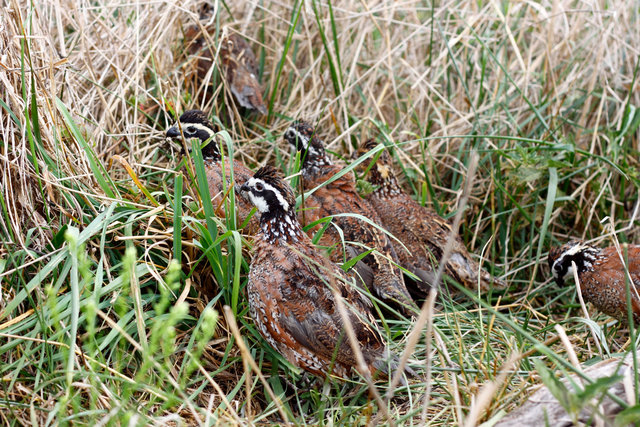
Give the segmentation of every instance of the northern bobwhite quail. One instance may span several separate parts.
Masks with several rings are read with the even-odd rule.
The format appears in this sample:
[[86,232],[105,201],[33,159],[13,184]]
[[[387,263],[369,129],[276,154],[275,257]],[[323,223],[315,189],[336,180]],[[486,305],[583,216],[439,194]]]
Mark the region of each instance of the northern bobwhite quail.
[[[284,135],[287,142],[301,152],[302,162],[302,184],[305,192],[317,188],[311,195],[304,200],[304,223],[307,225],[325,217],[341,214],[357,214],[367,218],[376,224],[381,224],[381,220],[376,212],[357,192],[354,174],[349,172],[330,183],[326,182],[342,171],[342,167],[334,164],[327,155],[322,142],[315,134],[314,129],[308,122],[297,121],[288,128]],[[402,272],[391,262],[399,260],[389,237],[380,229],[356,217],[348,216],[334,216],[333,223],[342,229],[345,241],[359,243],[360,245],[350,244],[347,248],[349,255],[360,254],[370,248],[375,248],[375,251],[365,256],[362,260],[370,270],[370,274],[362,274],[364,281],[381,299],[399,304],[405,314],[411,315],[413,309],[417,308],[410,296],[404,281]],[[342,239],[338,230],[331,225],[324,233],[320,241],[322,245],[339,247]],[[332,260],[339,261],[341,257],[339,250],[332,252]],[[309,231],[312,233],[318,230],[320,225]]]
[[[179,118],[180,126],[177,123],[166,131],[167,137],[179,140],[181,137],[180,128],[186,140],[197,139],[204,143],[209,141],[207,145],[202,148],[203,161],[208,182],[209,190],[214,208],[222,205],[222,196],[228,191],[231,184],[231,163],[225,158],[224,171],[225,180],[223,180],[223,168],[221,152],[215,136],[216,128],[207,117],[205,113],[199,110],[190,110],[183,113]],[[233,160],[233,177],[236,185],[241,185],[253,176],[253,172],[240,162]],[[244,223],[251,213],[253,206],[243,198],[236,198],[237,222],[238,227]],[[253,215],[244,230],[249,234],[253,234],[259,229],[259,222],[258,215]],[[218,210],[217,214],[224,217],[225,213]]]
[[[222,74],[229,86],[230,91],[241,106],[245,108],[258,111],[262,114],[267,114],[267,109],[263,100],[261,87],[258,78],[258,68],[256,58],[251,48],[245,39],[237,33],[231,33],[220,41],[218,53],[218,62],[221,67]],[[200,82],[205,78],[214,63],[216,56],[215,50],[211,48],[212,43],[216,49],[215,42],[209,36],[215,34],[214,24],[192,25],[185,32],[185,40],[188,41],[187,52],[192,56],[197,57],[195,74]],[[211,21],[213,10],[204,6],[200,18],[200,22]]]
[[356,359],[343,329],[343,321],[337,309],[332,288],[343,297],[348,308],[348,316],[353,327],[365,360],[372,373],[379,370],[384,372],[389,354],[371,314],[371,304],[349,280],[345,272],[322,255],[302,229],[295,212],[295,198],[291,188],[273,167],[265,166],[240,187],[240,193],[251,201],[260,211],[260,230],[256,236],[247,287],[250,313],[263,337],[290,362],[314,374],[322,376],[332,374],[345,378],[357,364]]
[[[358,170],[369,169],[365,179],[375,186],[375,190],[366,197],[379,215],[383,226],[402,242],[409,251],[398,251],[398,257],[401,265],[422,279],[417,284],[425,294],[433,284],[437,267],[452,229],[450,224],[433,211],[419,204],[403,191],[398,183],[393,171],[391,157],[387,151],[382,151],[375,164],[365,161]],[[497,288],[504,288],[506,284],[483,270],[471,256],[460,236],[456,234],[450,257],[445,267],[445,273],[466,287],[473,290],[479,288],[484,291],[492,287]],[[363,155],[379,145],[372,139],[362,143],[356,153],[359,157]]]
[[566,277],[573,277],[572,260],[576,265],[580,288],[584,300],[592,303],[597,309],[610,316],[625,322],[627,321],[627,309],[626,288],[627,278],[623,262],[624,256],[630,278],[631,309],[635,324],[640,323],[640,300],[638,293],[640,286],[640,246],[634,245],[629,245],[626,251],[622,247],[620,255],[614,247],[608,247],[603,249],[594,247],[577,240],[573,240],[563,246],[552,248],[549,253],[548,261],[555,280],[559,286],[563,286]]

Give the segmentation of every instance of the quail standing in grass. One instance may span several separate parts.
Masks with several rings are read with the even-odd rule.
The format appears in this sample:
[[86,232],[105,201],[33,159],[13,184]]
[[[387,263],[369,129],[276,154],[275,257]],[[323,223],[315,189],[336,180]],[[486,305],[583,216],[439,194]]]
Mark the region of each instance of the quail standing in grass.
[[[203,160],[213,206],[218,209],[217,214],[224,217],[224,212],[220,210],[224,201],[223,197],[231,192],[230,187],[234,183],[240,186],[253,176],[253,172],[240,162],[226,158],[223,165],[221,150],[215,135],[216,129],[204,112],[197,110],[190,110],[183,113],[175,125],[167,130],[166,136],[178,140],[182,139],[180,129],[186,140],[197,139],[205,145],[202,149]],[[243,198],[236,198],[237,226],[239,227],[252,215],[245,229],[249,234],[253,234],[259,229],[259,221],[257,215],[252,214],[252,205]],[[233,183],[231,180],[232,168],[233,170]]]
[[352,283],[340,268],[322,256],[302,229],[295,212],[295,199],[291,188],[273,167],[267,166],[258,170],[255,175],[240,187],[241,194],[249,199],[260,211],[260,230],[256,236],[247,287],[251,315],[263,337],[291,363],[317,375],[324,376],[328,374],[345,377],[357,366],[356,358],[345,334],[342,318],[338,310],[334,292],[344,299],[348,314],[364,358],[370,371],[386,371],[389,354],[371,314],[371,304]]
[[[630,245],[618,252],[615,247],[597,248],[578,240],[573,240],[563,246],[552,248],[549,253],[548,261],[554,278],[559,286],[564,286],[566,277],[573,277],[573,262],[576,268],[581,293],[585,301],[590,302],[598,309],[608,315],[624,322],[628,321],[626,290],[627,283],[630,283],[631,307],[634,323],[640,324],[640,298],[638,294],[640,286],[640,246]],[[628,275],[625,270],[626,264]]]
[[[413,273],[421,280],[417,283],[422,293],[428,292],[435,279],[435,274],[452,230],[451,225],[436,213],[418,203],[402,190],[394,175],[391,156],[385,150],[374,163],[364,161],[359,170],[368,171],[365,178],[376,189],[366,197],[379,215],[385,228],[395,236],[404,244],[408,251],[398,251],[398,257],[401,265]],[[479,266],[469,253],[462,240],[457,234],[452,242],[451,252],[443,272],[469,289],[486,291],[491,288],[505,288],[504,282],[493,277]],[[372,139],[362,143],[356,154],[360,157],[379,145]]]
[[[302,180],[304,192],[316,189],[304,202],[304,221],[306,225],[328,216],[343,214],[355,214],[367,218],[375,224],[382,224],[376,212],[357,192],[354,174],[349,172],[331,182],[327,182],[342,171],[342,167],[334,164],[326,153],[322,142],[315,134],[314,128],[303,120],[290,125],[283,137],[302,154]],[[369,248],[376,248],[373,252],[365,256],[362,260],[365,267],[358,270],[364,281],[381,299],[399,306],[405,314],[410,315],[416,307],[407,290],[401,270],[392,263],[397,260],[396,252],[389,238],[383,230],[351,215],[342,215],[333,217],[333,222],[339,226],[344,236],[344,241],[350,242],[346,248],[350,256],[364,253]],[[343,239],[336,227],[331,226],[325,231],[320,243],[324,245],[339,248]],[[332,259],[337,262],[342,258],[339,249],[332,252]],[[319,226],[310,231],[318,231]]]

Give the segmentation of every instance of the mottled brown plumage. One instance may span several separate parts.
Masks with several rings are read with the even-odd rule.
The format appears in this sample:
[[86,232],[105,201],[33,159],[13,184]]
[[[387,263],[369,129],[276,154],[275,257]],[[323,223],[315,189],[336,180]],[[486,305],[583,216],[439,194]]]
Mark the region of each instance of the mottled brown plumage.
[[590,302],[598,309],[608,315],[624,322],[628,320],[627,311],[626,286],[627,278],[622,260],[626,258],[626,263],[631,282],[631,309],[635,323],[640,324],[640,298],[638,294],[640,286],[640,246],[634,245],[629,245],[626,250],[622,246],[620,255],[614,246],[602,249],[587,245],[580,241],[572,241],[562,246],[550,249],[548,261],[554,277],[559,286],[563,286],[567,277],[573,277],[572,260],[576,265],[581,292],[585,301]]
[[[450,224],[434,212],[418,203],[402,190],[397,181],[393,171],[391,157],[386,151],[382,151],[381,155],[370,168],[365,178],[376,187],[366,198],[379,215],[384,226],[405,245],[408,251],[397,251],[400,264],[420,278],[422,282],[418,282],[422,292],[426,292],[433,283],[436,271],[452,229]],[[479,287],[483,292],[491,288],[504,288],[505,284],[480,268],[477,262],[472,258],[459,235],[455,236],[450,257],[445,267],[445,273],[469,289],[475,290]],[[360,146],[357,155],[361,156],[379,145],[373,140],[368,140]],[[371,162],[364,161],[360,170],[366,170]]]
[[[215,24],[194,25],[185,30],[185,40],[187,44],[187,50],[190,55],[197,57],[195,74],[200,82],[206,77],[214,63],[216,57],[231,92],[241,107],[258,111],[262,114],[266,114],[267,110],[262,97],[262,90],[258,78],[257,60],[251,48],[245,39],[237,33],[231,33],[220,41],[218,45],[210,46],[216,42],[210,38],[215,35]],[[210,20],[210,11],[204,8],[201,17],[201,21]]]
[[[355,184],[355,178],[352,172],[347,173],[331,182],[327,182],[342,171],[342,167],[332,164],[331,160],[326,154],[322,141],[315,136],[313,127],[305,122],[295,122],[285,133],[285,139],[300,151],[303,159],[302,172],[302,184],[305,192],[316,189],[304,202],[304,224],[309,224],[328,216],[343,214],[356,214],[367,218],[377,224],[381,223],[376,211],[358,194]],[[399,304],[403,312],[410,315],[415,305],[408,292],[401,272],[390,260],[397,261],[396,251],[387,235],[380,229],[358,218],[351,216],[334,216],[333,221],[343,232],[345,241],[359,243],[363,245],[349,244],[347,250],[350,256],[363,253],[368,247],[377,249],[362,260],[367,269],[359,270],[365,282],[384,300]],[[342,240],[336,227],[330,226],[325,232],[320,242],[324,246],[340,247]],[[339,262],[342,258],[341,250],[335,250],[332,254],[332,259]],[[317,226],[309,232],[315,233],[321,226]]]
[[[187,141],[195,138],[204,143],[208,141],[207,145],[202,148],[203,161],[208,182],[209,190],[214,208],[219,208],[216,214],[225,218],[223,198],[224,194],[229,194],[229,187],[231,183],[231,165],[228,158],[224,158],[224,172],[221,151],[215,136],[215,126],[210,122],[205,113],[199,110],[188,110],[179,117],[179,123],[167,130],[166,136],[175,139],[181,139],[180,127],[182,129],[182,133]],[[236,198],[237,224],[239,228],[251,214],[252,216],[244,230],[253,235],[259,228],[258,216],[251,213],[253,206],[243,198]],[[253,176],[253,172],[240,162],[233,159],[233,176],[235,185],[241,185]]]
[[370,311],[371,304],[353,284],[349,277],[337,266],[322,256],[302,229],[295,214],[295,199],[291,188],[273,168],[268,166],[261,169],[240,188],[241,194],[249,199],[261,211],[260,230],[255,240],[247,288],[251,315],[263,337],[290,362],[314,374],[323,376],[330,374],[345,378],[357,364],[356,358],[344,332],[342,319],[337,309],[333,289],[343,298],[348,307],[348,316],[356,334],[361,350],[371,372],[384,369],[389,355]]

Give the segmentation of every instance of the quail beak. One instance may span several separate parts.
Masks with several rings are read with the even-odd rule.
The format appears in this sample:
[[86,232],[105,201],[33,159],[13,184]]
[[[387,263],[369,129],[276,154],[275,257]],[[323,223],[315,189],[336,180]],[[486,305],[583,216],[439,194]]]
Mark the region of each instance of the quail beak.
[[245,184],[244,184],[241,186],[240,187],[237,183],[234,187],[234,188],[236,192],[242,194],[248,192],[249,190],[248,186]]
[[[173,126],[166,131],[166,137],[180,141],[181,140],[181,136],[179,128],[177,126]],[[187,152],[191,153],[192,150],[190,145],[187,142],[187,149],[186,148],[186,151],[184,145],[181,149],[182,156],[183,154],[184,156]]]
[[169,128],[166,133],[166,137],[171,138],[178,138],[180,137],[180,133],[179,129],[175,126],[174,126],[170,128]]

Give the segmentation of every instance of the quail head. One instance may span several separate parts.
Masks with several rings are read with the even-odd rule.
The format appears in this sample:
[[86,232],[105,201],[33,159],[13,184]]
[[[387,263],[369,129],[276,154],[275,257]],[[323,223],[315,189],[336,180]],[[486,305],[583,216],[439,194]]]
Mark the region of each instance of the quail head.
[[[244,184],[254,173],[240,162],[235,160],[231,162],[227,159],[223,162],[219,144],[215,136],[216,128],[207,117],[205,113],[199,110],[190,110],[183,113],[176,124],[166,131],[166,136],[173,139],[180,140],[183,134],[186,140],[196,139],[206,145],[201,149],[210,193],[214,207],[222,207],[224,195],[229,193],[231,183],[232,173],[234,182],[238,185]],[[252,205],[242,198],[237,198],[236,203],[238,226],[245,223],[246,219],[250,218],[245,230],[252,235],[258,228],[258,216],[252,214]],[[227,215],[220,209],[217,214],[223,217]]]
[[[631,307],[635,324],[640,323],[640,297],[637,292],[640,285],[640,246],[634,245],[623,246],[620,253],[612,246],[603,249],[588,245],[578,240],[573,240],[563,246],[552,248],[549,253],[548,262],[556,283],[560,286],[564,286],[566,279],[574,275],[574,264],[577,273],[580,289],[584,300],[590,302],[598,309],[608,315],[624,322],[628,319],[627,310],[626,285],[630,283]],[[628,271],[628,277],[625,269],[625,263]]]

